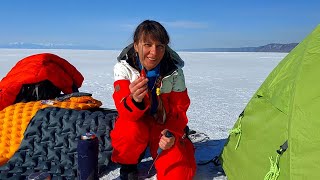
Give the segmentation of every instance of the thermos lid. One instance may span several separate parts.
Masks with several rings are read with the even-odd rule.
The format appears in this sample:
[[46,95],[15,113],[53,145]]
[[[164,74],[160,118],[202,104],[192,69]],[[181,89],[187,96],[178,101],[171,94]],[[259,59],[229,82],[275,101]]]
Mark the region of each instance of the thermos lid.
[[90,140],[96,138],[96,137],[95,133],[89,132],[86,133],[82,135],[81,134],[81,139],[84,140]]

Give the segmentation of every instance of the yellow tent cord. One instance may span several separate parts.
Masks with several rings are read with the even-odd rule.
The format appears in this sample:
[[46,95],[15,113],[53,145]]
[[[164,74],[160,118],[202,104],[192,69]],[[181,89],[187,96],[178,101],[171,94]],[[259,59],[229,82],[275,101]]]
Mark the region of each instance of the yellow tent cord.
[[236,135],[239,134],[238,140],[236,145],[235,148],[236,151],[238,147],[240,142],[242,132],[241,127],[241,121],[243,116],[240,116],[239,122],[237,127],[229,131],[230,136],[234,134]]
[[270,165],[270,169],[269,171],[264,178],[264,180],[277,180],[277,178],[278,178],[280,174],[280,170],[279,165],[280,154],[278,154],[275,161],[273,161],[273,157],[269,157],[270,163],[271,167]]

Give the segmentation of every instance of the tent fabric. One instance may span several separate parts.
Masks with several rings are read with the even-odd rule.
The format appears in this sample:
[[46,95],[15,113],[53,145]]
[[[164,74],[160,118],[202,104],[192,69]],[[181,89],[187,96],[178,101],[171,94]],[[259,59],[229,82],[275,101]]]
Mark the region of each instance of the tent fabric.
[[[288,149],[280,156],[278,165],[280,172],[278,179],[288,179],[292,180],[309,179],[318,179],[320,176],[320,133],[319,129],[320,125],[320,83],[317,82],[320,75],[320,25],[318,25],[313,32],[309,35],[281,61],[278,65],[269,75],[254,95],[245,108],[243,114],[237,121],[234,126],[236,129],[241,123],[241,133],[230,135],[221,155],[222,166],[229,180],[235,179],[238,180],[244,179],[248,180],[263,179],[270,169],[269,157],[277,158],[279,147],[288,141]],[[236,148],[239,136],[241,136],[238,147]]]
[[99,140],[99,168],[101,169],[108,165],[111,157],[112,149],[109,134],[113,126],[117,113],[115,110],[103,109],[81,110],[70,109],[55,107],[48,107],[37,111],[37,112],[30,122],[23,136],[22,142],[15,154],[7,163],[0,167],[0,179],[26,179],[27,176],[35,172],[48,172],[53,179],[74,179],[77,175],[77,143],[81,135],[90,131],[95,132]]
[[54,54],[46,53],[42,53],[29,56],[19,61],[8,73],[0,82],[0,110],[1,110],[8,106],[13,104],[23,85],[28,84],[33,84],[38,83],[45,80],[49,80],[49,81],[63,92],[63,93],[68,94],[73,92],[73,86],[80,88],[84,79],[80,72],[71,64],[66,60]]

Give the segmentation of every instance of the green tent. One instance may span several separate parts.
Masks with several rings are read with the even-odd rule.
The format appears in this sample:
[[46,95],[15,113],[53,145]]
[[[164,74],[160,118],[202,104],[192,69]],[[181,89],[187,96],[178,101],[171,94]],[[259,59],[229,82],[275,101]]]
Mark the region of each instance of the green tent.
[[222,166],[229,180],[258,180],[267,179],[290,180],[320,179],[320,25],[318,25],[315,30],[293,49],[278,65],[270,74],[254,95],[247,105],[232,129],[230,135],[221,155]]

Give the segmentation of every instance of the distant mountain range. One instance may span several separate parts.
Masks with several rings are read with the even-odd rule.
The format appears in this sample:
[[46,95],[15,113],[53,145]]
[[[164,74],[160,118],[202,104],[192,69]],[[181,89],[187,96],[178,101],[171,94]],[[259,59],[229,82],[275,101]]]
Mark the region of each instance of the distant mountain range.
[[285,53],[289,52],[299,44],[297,43],[282,44],[276,43],[273,43],[262,46],[256,47],[248,47],[230,48],[210,48],[192,49],[182,49],[181,51],[203,52],[287,52]]
[[[180,51],[203,52],[290,52],[292,49],[298,45],[298,43],[281,44],[277,43],[271,43],[273,44],[268,44],[263,46],[255,47],[250,47],[228,48],[215,48],[183,49],[178,50]],[[97,46],[84,46],[69,44],[58,44],[48,43],[44,44],[38,43],[32,43],[16,42],[14,43],[4,44],[0,44],[0,48],[19,49],[71,49],[92,50],[105,50],[107,49]]]

